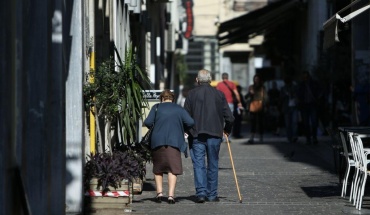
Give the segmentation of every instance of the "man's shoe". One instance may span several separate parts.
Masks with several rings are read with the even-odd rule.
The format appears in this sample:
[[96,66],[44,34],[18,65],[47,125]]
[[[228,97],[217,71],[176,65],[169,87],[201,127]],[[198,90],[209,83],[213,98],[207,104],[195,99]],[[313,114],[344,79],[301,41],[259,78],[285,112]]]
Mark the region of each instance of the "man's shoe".
[[218,202],[221,200],[217,197],[211,199],[207,198],[208,203],[209,202]]
[[204,196],[201,196],[197,197],[197,203],[204,203],[206,199]]

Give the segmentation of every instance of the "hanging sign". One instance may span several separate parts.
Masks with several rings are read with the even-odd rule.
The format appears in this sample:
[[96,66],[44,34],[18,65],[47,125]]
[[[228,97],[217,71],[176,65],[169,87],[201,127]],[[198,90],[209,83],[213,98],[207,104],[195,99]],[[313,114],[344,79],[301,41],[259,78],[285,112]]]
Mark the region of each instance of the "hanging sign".
[[184,36],[187,40],[188,39],[192,37],[193,26],[194,28],[193,12],[192,7],[193,9],[193,1],[191,0],[182,0],[182,4],[185,9],[186,15],[186,31],[184,32]]

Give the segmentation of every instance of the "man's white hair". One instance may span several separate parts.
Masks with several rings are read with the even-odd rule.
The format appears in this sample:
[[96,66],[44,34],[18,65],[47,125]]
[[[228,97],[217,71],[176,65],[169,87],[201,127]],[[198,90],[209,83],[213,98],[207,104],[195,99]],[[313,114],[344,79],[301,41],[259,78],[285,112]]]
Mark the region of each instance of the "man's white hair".
[[198,74],[197,79],[199,83],[210,83],[211,81],[211,75],[209,71],[204,69],[203,69],[199,71]]

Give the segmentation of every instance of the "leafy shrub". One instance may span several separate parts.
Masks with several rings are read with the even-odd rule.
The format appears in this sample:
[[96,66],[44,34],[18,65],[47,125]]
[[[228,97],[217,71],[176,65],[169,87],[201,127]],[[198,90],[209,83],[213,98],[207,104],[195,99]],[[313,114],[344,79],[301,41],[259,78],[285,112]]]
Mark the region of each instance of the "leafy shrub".
[[91,154],[88,156],[84,171],[84,185],[85,191],[90,190],[90,182],[92,178],[97,178],[98,182],[97,187],[101,187],[103,192],[107,192],[109,186],[113,187],[116,189],[120,187],[122,180],[126,179],[131,182],[135,178],[142,178],[145,174],[145,169],[143,160],[136,157],[132,154],[128,152],[115,151],[111,154],[106,152],[102,153]]

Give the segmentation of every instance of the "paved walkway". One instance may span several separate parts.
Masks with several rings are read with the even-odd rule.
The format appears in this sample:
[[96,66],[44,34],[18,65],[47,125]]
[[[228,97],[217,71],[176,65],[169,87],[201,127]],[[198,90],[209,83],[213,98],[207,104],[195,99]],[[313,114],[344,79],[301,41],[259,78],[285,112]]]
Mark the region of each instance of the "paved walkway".
[[[176,192],[176,205],[170,205],[165,202],[159,204],[154,202],[155,190],[151,164],[148,165],[147,178],[144,184],[144,191],[140,194],[133,197],[132,212],[126,214],[151,214],[155,215],[176,214],[202,214],[206,215],[223,214],[233,215],[242,214],[279,214],[283,215],[310,214],[334,214],[370,214],[370,205],[365,203],[364,208],[360,213],[345,199],[340,197],[341,188],[334,166],[333,151],[331,145],[331,140],[329,136],[319,137],[319,145],[305,145],[302,136],[295,145],[287,143],[284,137],[279,137],[267,134],[263,143],[256,142],[252,145],[247,144],[247,139],[232,139],[231,149],[239,186],[242,198],[242,203],[240,203],[236,187],[227,144],[222,144],[220,156],[219,187],[220,202],[199,204],[195,203],[192,166],[190,158],[183,158],[184,174],[178,177]],[[94,214],[124,214],[122,211],[108,210],[98,212]],[[167,179],[164,183],[164,194],[167,190]],[[286,157],[293,151],[293,158]]]

